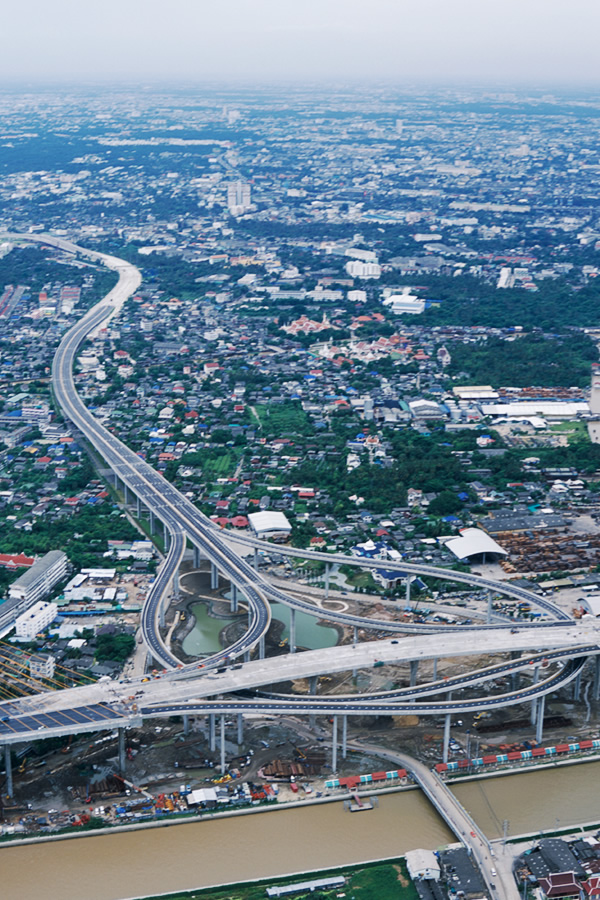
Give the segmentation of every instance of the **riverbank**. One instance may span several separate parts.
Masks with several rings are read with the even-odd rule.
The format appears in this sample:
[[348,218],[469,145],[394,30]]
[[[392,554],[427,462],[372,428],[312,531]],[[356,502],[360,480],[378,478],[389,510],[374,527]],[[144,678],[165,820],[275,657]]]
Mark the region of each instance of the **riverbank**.
[[342,798],[326,798],[328,802],[317,804],[302,802],[280,808],[276,815],[258,815],[249,810],[245,815],[223,815],[194,822],[172,823],[170,827],[101,832],[97,835],[82,835],[76,848],[65,839],[18,846],[10,844],[1,849],[3,888],[6,895],[29,900],[43,895],[46,900],[80,900],[88,885],[94,885],[93,900],[117,900],[173,894],[258,880],[279,879],[399,857],[412,848],[445,846],[455,839],[421,793],[414,789],[380,794],[378,807],[357,815],[345,810]]

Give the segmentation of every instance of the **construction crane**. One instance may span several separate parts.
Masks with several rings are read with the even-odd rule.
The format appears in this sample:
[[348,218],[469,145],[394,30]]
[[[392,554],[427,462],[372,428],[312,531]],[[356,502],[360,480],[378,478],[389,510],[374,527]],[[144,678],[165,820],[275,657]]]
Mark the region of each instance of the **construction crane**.
[[115,774],[115,778],[131,789],[141,794],[147,798],[154,801],[154,796],[149,792],[147,790],[136,785],[119,775]]

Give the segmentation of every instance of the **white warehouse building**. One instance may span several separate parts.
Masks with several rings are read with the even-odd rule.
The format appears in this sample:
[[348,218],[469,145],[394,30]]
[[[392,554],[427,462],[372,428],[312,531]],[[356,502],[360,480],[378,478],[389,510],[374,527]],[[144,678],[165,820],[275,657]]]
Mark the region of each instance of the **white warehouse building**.
[[58,609],[57,604],[43,601],[39,601],[27,611],[17,618],[15,625],[17,638],[24,640],[33,640],[37,634],[44,630],[47,626],[53,622],[56,617]]
[[260,511],[262,512],[252,513],[247,516],[252,529],[258,538],[272,538],[276,540],[286,540],[289,536],[292,530],[290,522],[282,512],[272,511]]

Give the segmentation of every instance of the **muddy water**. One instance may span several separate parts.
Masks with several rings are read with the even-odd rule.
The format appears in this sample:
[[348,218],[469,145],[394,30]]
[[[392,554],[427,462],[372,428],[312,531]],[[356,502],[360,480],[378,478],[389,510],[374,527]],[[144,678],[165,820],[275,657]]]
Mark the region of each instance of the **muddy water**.
[[[21,847],[0,847],[0,898],[9,900],[122,900],[180,890],[293,873],[400,855],[415,847],[434,848],[451,840],[451,835],[420,792],[413,791],[380,796],[378,809],[353,814],[345,811],[342,802],[199,822]],[[503,819],[509,820],[509,836],[600,820],[600,761],[455,785],[453,791],[490,838],[501,836]]]
[[455,785],[453,791],[462,804],[471,814],[487,836],[493,839],[502,836],[502,824],[505,819],[509,821],[508,836],[534,832],[540,829],[564,828],[582,823],[600,822],[600,762],[590,762],[581,765],[558,766],[530,773],[481,780]]
[[292,873],[400,855],[415,847],[436,847],[451,840],[451,834],[418,790],[379,797],[379,808],[357,813],[346,812],[341,802],[180,825],[19,847],[0,848],[0,896],[5,900],[115,900]]

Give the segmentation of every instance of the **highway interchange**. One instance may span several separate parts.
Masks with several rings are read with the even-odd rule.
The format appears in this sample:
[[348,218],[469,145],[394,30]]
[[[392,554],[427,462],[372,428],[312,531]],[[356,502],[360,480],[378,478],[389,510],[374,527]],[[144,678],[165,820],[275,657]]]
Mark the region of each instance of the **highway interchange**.
[[[88,250],[53,235],[8,235],[3,238],[46,244],[102,264],[118,273],[118,284],[65,334],[55,355],[52,376],[55,398],[65,414],[107,463],[118,478],[164,526],[169,535],[169,548],[142,611],[141,630],[151,655],[165,671],[160,678],[125,680],[45,693],[0,704],[0,741],[6,746],[35,737],[68,734],[141,724],[142,719],[181,714],[263,714],[390,715],[449,715],[539,700],[578,677],[589,656],[599,655],[600,627],[594,622],[578,624],[548,600],[516,586],[436,567],[300,550],[222,531],[162,476],[97,421],[77,395],[73,372],[77,354],[84,341],[114,316],[142,282],[138,268],[115,257]],[[547,617],[530,624],[512,624],[440,625],[394,622],[327,610],[326,619],[355,628],[355,643],[264,660],[261,645],[271,621],[271,600],[323,619],[324,609],[277,588],[234,548],[238,547],[280,556],[315,559],[328,564],[345,563],[455,581],[534,605]],[[159,623],[189,541],[237,589],[248,608],[248,626],[244,635],[232,645],[201,663],[183,666],[162,640]],[[501,663],[425,684],[389,691],[333,696],[262,694],[244,697],[239,693],[295,679],[392,663],[506,652],[524,654]],[[492,884],[491,847],[444,785],[421,764],[406,757],[414,776],[479,862],[492,897],[515,897],[514,886]],[[503,693],[452,699],[452,692],[529,669],[536,677]],[[389,639],[356,643],[357,628],[391,634]],[[546,678],[538,679],[552,660],[562,665]],[[250,652],[259,645],[261,658],[250,660]]]
[[[100,262],[118,273],[119,283],[75,325],[65,335],[55,355],[52,378],[55,397],[66,415],[101,455],[123,484],[163,523],[170,536],[169,550],[150,592],[142,614],[142,634],[154,659],[170,673],[160,680],[169,684],[169,700],[188,704],[189,685],[185,689],[182,682],[192,680],[193,693],[208,705],[208,696],[305,676],[311,653],[289,654],[284,667],[280,656],[276,669],[286,677],[273,678],[266,659],[248,661],[249,653],[263,640],[271,621],[270,601],[282,602],[295,609],[322,617],[323,610],[306,600],[275,587],[233,548],[243,546],[276,555],[306,558],[308,551],[272,544],[247,536],[222,531],[161,475],[96,420],[77,395],[73,373],[77,353],[85,339],[105,324],[138,288],[142,278],[136,267],[122,260],[82,248],[63,239],[44,235],[28,235],[25,240],[34,240]],[[310,551],[310,558],[328,563],[354,563],[366,567],[398,570],[409,575],[431,575],[446,581],[453,580],[536,605],[547,618],[519,626],[518,637],[511,624],[446,625],[394,622],[327,610],[327,619],[341,624],[382,633],[424,633],[418,654],[411,656],[410,639],[353,644],[353,660],[339,659],[342,646],[318,652],[310,672],[311,676],[349,668],[353,670],[385,659],[384,647],[394,647],[389,661],[400,662],[460,654],[451,649],[453,633],[462,653],[475,655],[492,652],[549,650],[548,658],[580,659],[599,652],[593,627],[584,630],[547,599],[519,587],[436,567],[373,559],[362,559]],[[163,605],[168,598],[188,540],[237,588],[248,606],[248,627],[244,635],[232,645],[203,662],[201,670],[197,664],[183,666],[161,639],[159,624]],[[442,693],[481,682],[478,671],[461,676],[459,681],[439,681],[415,689],[409,705],[402,706],[403,691],[383,699],[370,694],[345,698],[345,712],[363,713],[366,708],[401,714],[405,712],[459,712],[539,697],[573,679],[583,664],[570,663],[549,679],[505,695],[430,703],[415,699],[430,693]],[[157,680],[142,684],[136,714],[156,714],[168,705],[158,695]],[[241,669],[229,688],[213,671],[234,664]],[[126,692],[131,690],[126,686],[113,697],[123,714],[127,714]],[[314,708],[315,698],[294,698],[284,702]],[[54,708],[57,696],[41,695],[42,703]],[[505,671],[517,671],[523,662],[507,661]],[[78,702],[64,691],[61,705]],[[320,698],[333,709],[338,699]],[[251,701],[242,701],[244,708],[253,706]],[[257,698],[254,709],[266,702]]]

